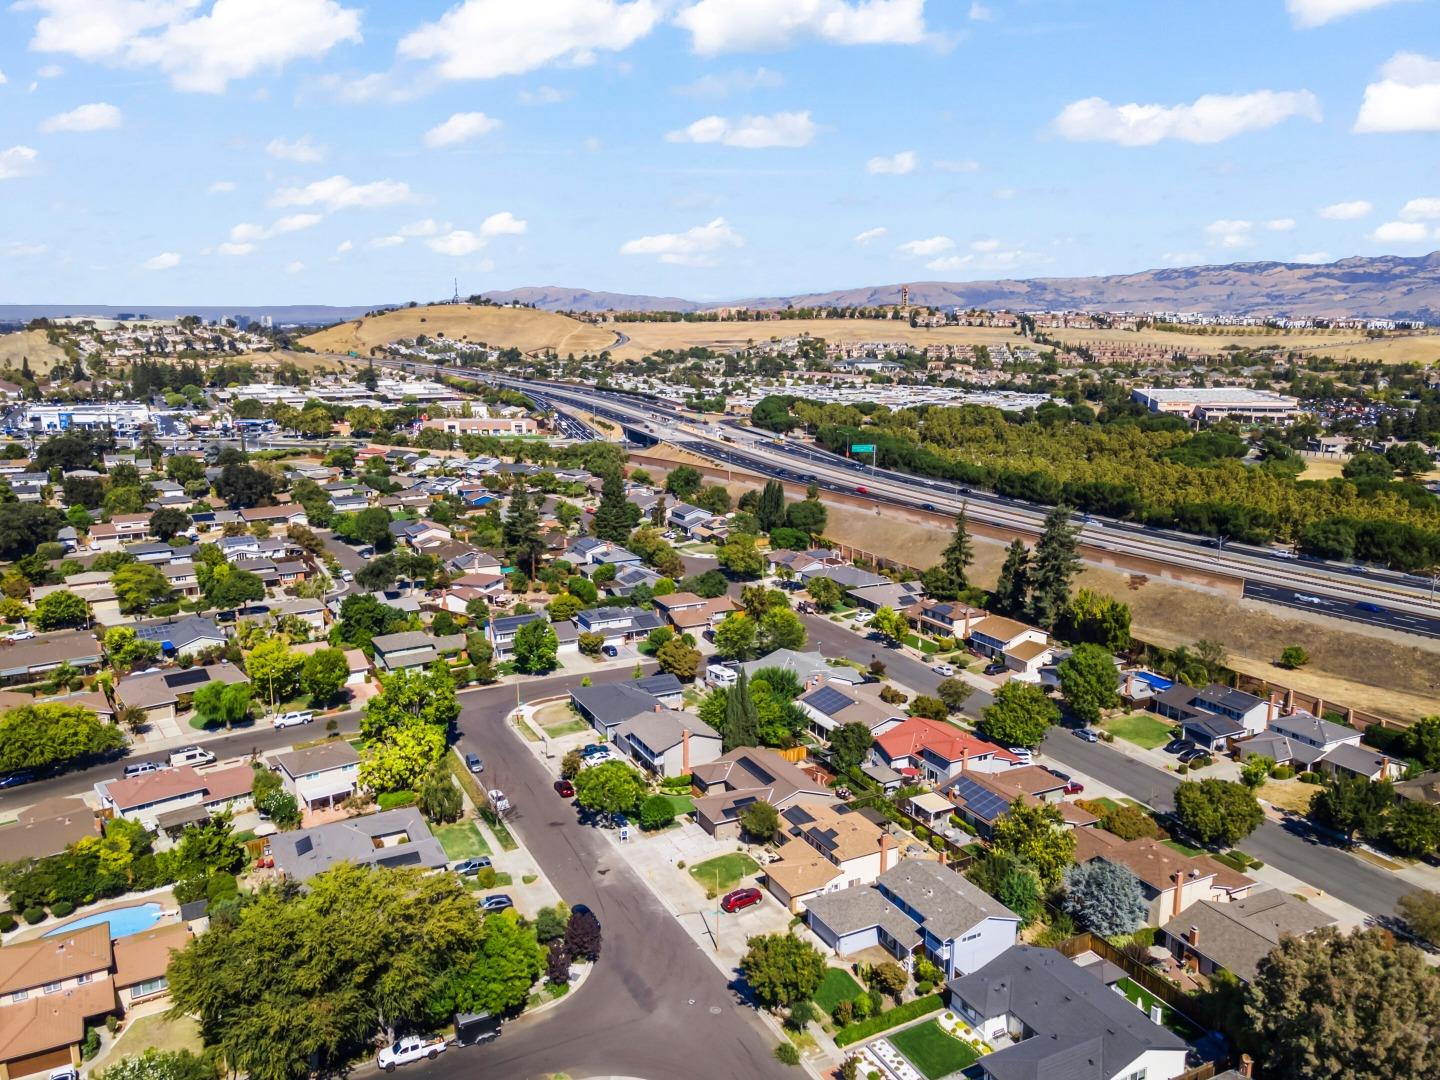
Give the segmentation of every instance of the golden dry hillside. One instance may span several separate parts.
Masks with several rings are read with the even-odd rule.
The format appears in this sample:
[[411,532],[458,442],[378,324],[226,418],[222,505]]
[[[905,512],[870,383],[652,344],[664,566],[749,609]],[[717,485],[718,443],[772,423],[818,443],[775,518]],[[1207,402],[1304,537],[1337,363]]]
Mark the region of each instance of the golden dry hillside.
[[66,360],[64,349],[50,343],[44,330],[30,330],[0,335],[0,368],[9,367],[19,370],[24,359],[28,358],[31,370],[37,377],[47,375],[53,365]]
[[617,339],[613,331],[582,323],[565,316],[531,309],[464,305],[434,305],[394,311],[333,326],[302,338],[304,344],[319,351],[345,353],[353,350],[363,356],[374,346],[425,335],[502,348],[517,348],[529,354],[551,348],[561,355],[603,351]]

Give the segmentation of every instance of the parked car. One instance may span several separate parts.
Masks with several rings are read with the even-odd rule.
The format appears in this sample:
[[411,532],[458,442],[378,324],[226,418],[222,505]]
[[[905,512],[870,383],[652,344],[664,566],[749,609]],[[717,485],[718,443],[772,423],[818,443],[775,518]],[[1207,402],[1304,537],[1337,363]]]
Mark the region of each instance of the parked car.
[[27,629],[21,629],[11,632],[8,636],[8,641],[15,642],[34,639],[36,636],[35,632]]
[[377,1057],[377,1065],[383,1070],[389,1072],[399,1065],[407,1064],[424,1059],[433,1059],[446,1050],[446,1039],[442,1036],[428,1038],[417,1036],[407,1036],[397,1040],[380,1051]]
[[465,763],[468,771],[474,774],[481,774],[484,770],[484,762],[479,756],[473,753],[467,753],[465,756]]
[[734,890],[723,897],[721,903],[721,909],[727,913],[734,913],[762,902],[763,895],[758,888],[748,887]]
[[558,795],[565,799],[573,798],[575,794],[575,790],[572,781],[565,779],[560,779],[555,781],[553,786]]
[[932,667],[932,672],[948,679],[954,675],[954,669],[952,665],[942,663]]
[[1007,670],[1006,665],[1000,662],[993,662],[984,667],[984,674],[988,676],[994,676],[1002,674]]
[[1099,740],[1098,733],[1087,727],[1082,727],[1074,730],[1075,736],[1089,743],[1097,743]]
[[1194,748],[1194,744],[1188,739],[1181,737],[1177,737],[1172,739],[1163,747],[1164,753],[1175,754],[1180,754]]
[[1032,763],[1033,759],[1032,751],[1026,748],[1020,747],[1010,747],[1006,749],[1017,758],[1022,765],[1027,765]]
[[1200,759],[1207,759],[1200,764],[1208,763],[1209,753],[1203,749],[1198,747],[1194,747],[1183,752],[1177,757],[1180,764],[1191,765],[1200,761]]
[[618,657],[618,648],[613,645],[604,645],[601,650],[603,655],[610,658]]
[[1072,780],[1063,788],[1063,793],[1067,795],[1076,795],[1084,792],[1084,788],[1083,784]]
[[312,710],[286,712],[276,716],[272,721],[272,726],[276,729],[298,726],[310,723],[315,716]]
[[492,809],[498,813],[503,813],[511,809],[511,805],[508,799],[502,790],[498,789],[492,789],[488,791],[488,798]]
[[35,774],[29,770],[21,770],[0,776],[0,790],[17,787],[35,780]]
[[172,751],[169,756],[169,764],[172,768],[187,765],[197,765],[213,763],[216,759],[215,754],[198,746],[190,746]]
[[341,574],[341,580],[345,582],[353,582],[354,578],[353,572],[347,569],[342,569]]
[[609,749],[607,744],[591,743],[593,744],[587,744],[580,748],[579,752],[582,757],[590,756],[596,754],[607,751]]
[[151,761],[129,763],[123,769],[123,778],[128,779],[153,772],[160,771],[161,767],[159,763]]
[[854,622],[858,625],[863,625],[872,620],[874,616],[874,612],[867,610],[862,610],[856,612],[852,617]]
[[493,894],[482,899],[479,905],[482,911],[489,913],[499,912],[514,907],[513,899],[505,894]]
[[463,876],[473,876],[478,874],[481,870],[492,867],[492,860],[488,857],[474,857],[459,861],[452,866],[452,870]]

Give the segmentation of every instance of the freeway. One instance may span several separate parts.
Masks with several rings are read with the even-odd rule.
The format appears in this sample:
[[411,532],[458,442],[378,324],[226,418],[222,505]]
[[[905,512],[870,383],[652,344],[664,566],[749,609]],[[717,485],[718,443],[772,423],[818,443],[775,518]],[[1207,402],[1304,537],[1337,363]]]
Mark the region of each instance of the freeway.
[[1432,637],[1440,637],[1440,618],[1392,608],[1370,601],[1362,601],[1357,604],[1338,603],[1332,598],[1290,588],[1264,584],[1247,580],[1244,589],[1244,597],[1292,608],[1317,612],[1339,618],[1379,625],[1400,631]]

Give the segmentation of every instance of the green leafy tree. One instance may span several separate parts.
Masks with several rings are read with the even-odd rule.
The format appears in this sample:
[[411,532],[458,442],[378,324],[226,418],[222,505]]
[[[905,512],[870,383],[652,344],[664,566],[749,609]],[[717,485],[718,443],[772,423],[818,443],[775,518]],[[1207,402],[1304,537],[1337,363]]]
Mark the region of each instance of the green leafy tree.
[[670,471],[666,478],[665,491],[682,501],[689,501],[699,490],[703,480],[702,476],[697,469],[687,465],[680,465]]
[[602,483],[601,498],[594,517],[592,527],[596,538],[623,545],[629,538],[640,518],[640,509],[626,498],[624,492],[624,482],[619,471],[615,470],[605,474]]
[[1385,822],[1385,838],[1396,851],[1407,857],[1418,858],[1432,854],[1440,845],[1440,808],[1433,804],[1408,800],[1399,800],[1391,809]]
[[773,805],[764,800],[757,800],[744,807],[739,816],[739,822],[744,833],[756,841],[764,843],[774,839],[780,828],[779,813]]
[[973,543],[969,534],[966,510],[964,506],[956,516],[952,538],[942,553],[940,563],[928,573],[925,583],[929,595],[938,600],[955,600],[969,587],[968,568],[974,558]]
[[265,596],[265,587],[259,576],[253,573],[229,567],[228,572],[215,575],[206,594],[206,599],[212,606],[223,609],[237,608],[245,604],[263,600]]
[[878,633],[887,640],[893,643],[903,640],[909,634],[909,626],[905,617],[888,606],[882,606],[875,611],[873,616],[867,625],[868,629]]
[[1408,927],[1416,936],[1433,947],[1440,942],[1440,893],[1424,890],[1417,890],[1402,895],[1397,903],[1397,911]]
[[197,690],[192,701],[196,716],[207,727],[224,725],[227,729],[245,720],[249,713],[252,688],[248,683],[227,683],[216,680],[208,683]]
[[1060,720],[1060,711],[1038,685],[1009,680],[995,694],[992,704],[985,708],[982,715],[982,731],[985,736],[1003,746],[1034,747],[1042,741],[1051,726]]
[[1318,821],[1344,833],[1347,843],[1352,843],[1357,832],[1369,838],[1378,839],[1382,836],[1386,816],[1394,801],[1393,785],[1390,781],[1372,782],[1363,777],[1338,774],[1326,776],[1323,787],[1312,797],[1310,815]]
[[1117,669],[1113,655],[1100,645],[1086,643],[1075,646],[1070,656],[1057,665],[1057,672],[1063,697],[1073,714],[1087,725],[1098,723],[1104,710],[1115,708],[1119,704]]
[[1131,615],[1127,604],[1090,589],[1080,588],[1072,599],[1061,621],[1061,635],[1071,641],[1097,644],[1114,653],[1129,648],[1130,640]]
[[720,566],[739,579],[755,579],[763,574],[765,566],[764,557],[756,546],[756,537],[743,533],[734,533],[718,551],[717,558]]
[[1262,786],[1268,779],[1275,766],[1274,760],[1264,755],[1256,755],[1249,758],[1241,768],[1240,782],[1252,791]]
[[305,659],[300,678],[300,686],[310,696],[312,703],[325,704],[334,701],[346,684],[349,674],[349,666],[343,650],[333,648],[322,648],[311,653]]
[[753,658],[757,653],[757,645],[759,633],[755,621],[743,612],[736,612],[724,618],[714,630],[714,641],[717,657],[729,660],[745,660]]
[[246,657],[246,670],[259,695],[274,706],[290,700],[299,693],[301,677],[306,661],[305,656],[291,651],[282,638],[270,638],[255,646]]
[[519,482],[512,489],[508,510],[504,521],[503,536],[507,551],[515,565],[525,571],[529,577],[534,578],[546,550],[540,527],[538,510],[531,501],[529,494],[523,482]]
[[431,772],[444,755],[446,748],[445,730],[415,718],[410,718],[387,730],[384,738],[367,745],[362,752],[358,779],[362,786],[378,793],[413,789],[422,778]]
[[443,1013],[466,1012],[488,1012],[498,1015],[518,1009],[528,1000],[532,986],[544,969],[546,952],[538,943],[534,927],[525,923],[512,909],[485,919],[480,947],[469,964],[456,969],[445,982],[441,992],[444,1003]]
[[805,500],[789,504],[785,514],[785,523],[789,528],[805,534],[812,542],[825,533],[828,522],[828,511],[819,498],[817,493],[812,497],[808,495]]
[[1330,1080],[1367,1076],[1379,1080],[1408,1080],[1440,1074],[1440,1040],[1436,1036],[1436,1017],[1440,1015],[1440,981],[1420,950],[1395,943],[1384,929],[1364,929],[1345,934],[1331,926],[1306,935],[1286,935],[1260,962],[1243,1000],[1248,1041],[1258,1052],[1258,1062],[1266,1076]]
[[214,1065],[189,1050],[162,1051],[153,1046],[148,1048],[139,1056],[125,1057],[105,1067],[100,1076],[105,1080],[218,1080]]
[[54,703],[17,706],[0,714],[0,774],[63,764],[88,756],[117,750],[125,745],[125,737],[117,727],[99,721],[93,711],[81,707]]
[[413,719],[445,732],[455,723],[460,711],[453,680],[443,665],[437,663],[425,672],[401,671],[380,677],[383,692],[367,701],[360,727],[362,736],[369,741],[382,740],[389,732],[402,726]]
[[161,649],[160,643],[138,638],[133,627],[119,626],[107,629],[103,641],[104,651],[110,663],[117,671],[124,672],[143,667],[159,657]]
[[859,720],[842,724],[831,733],[830,746],[832,757],[837,768],[844,771],[858,766],[869,752],[874,740],[869,726]]
[[770,1008],[785,1006],[799,1000],[811,1000],[826,972],[826,961],[814,946],[790,934],[768,934],[750,938],[740,966],[752,991],[763,1005]]
[[1070,521],[1071,507],[1061,504],[1052,508],[1046,516],[1041,536],[1035,548],[1030,569],[1030,593],[1029,610],[1031,619],[1038,625],[1052,630],[1070,602],[1070,584],[1080,567],[1078,552],[1079,531]]
[[669,798],[663,795],[657,794],[645,798],[639,806],[639,819],[641,828],[647,831],[653,831],[665,828],[674,822],[676,816],[675,807]]
[[1021,540],[1015,539],[1007,549],[1005,560],[1000,571],[996,587],[991,597],[991,606],[996,613],[1012,617],[1021,615],[1027,610],[1030,587],[1030,553]]
[[635,769],[621,761],[609,761],[582,771],[574,780],[576,799],[580,806],[593,812],[610,815],[635,813],[646,793],[646,783]]
[[786,607],[772,607],[759,620],[757,646],[759,654],[766,655],[779,649],[802,650],[807,642],[807,632],[800,617]]
[[1058,887],[1064,871],[1073,861],[1076,842],[1073,833],[1064,826],[1064,820],[1056,806],[1044,802],[1028,807],[1018,799],[994,824],[991,845],[994,850],[1014,856],[1033,867],[1048,888]]
[[724,701],[725,705],[724,721],[721,729],[723,748],[727,752],[738,747],[759,745],[759,723],[758,712],[751,690],[747,673],[742,670],[735,684],[727,690]]
[[809,580],[806,584],[806,591],[819,610],[823,612],[833,612],[839,604],[843,596],[840,586],[830,578],[818,577]]
[[151,516],[149,524],[150,531],[162,542],[167,542],[173,537],[189,529],[192,523],[189,515],[176,509],[168,507],[162,507]]
[[459,820],[464,808],[462,793],[447,770],[442,766],[430,771],[419,788],[417,804],[427,819],[434,823],[452,823]]
[[702,658],[701,653],[696,649],[686,644],[682,638],[675,637],[665,643],[656,651],[655,656],[661,671],[674,675],[683,682],[692,682],[698,673]]
[[761,530],[766,533],[783,524],[785,519],[785,493],[783,484],[776,480],[769,480],[762,489],[754,511]]
[[514,664],[517,671],[528,674],[540,674],[552,670],[557,666],[558,638],[550,624],[542,618],[523,625],[516,634],[513,643]]
[[949,713],[956,713],[960,712],[973,693],[974,689],[970,684],[952,677],[943,679],[936,688],[936,695],[942,702]]
[[1218,844],[1233,846],[1256,829],[1265,817],[1253,793],[1240,783],[1212,778],[1182,782],[1175,791],[1176,814],[1186,830],[1203,844]]
[[167,578],[158,568],[149,564],[134,563],[122,567],[113,573],[111,580],[122,612],[129,614],[143,613],[153,606],[171,598],[172,591]]
[[1440,768],[1440,716],[1426,716],[1415,722],[1405,731],[1404,752],[1407,756],[1415,758],[1423,770],[1429,771]]
[[90,618],[89,605],[84,599],[74,593],[62,589],[47,594],[35,603],[33,621],[36,630],[45,631],[88,625]]
[[264,470],[248,464],[233,462],[224,466],[214,488],[218,495],[234,509],[258,506],[273,498],[276,487],[274,478]]
[[1303,647],[1296,645],[1285,646],[1281,652],[1277,662],[1280,667],[1293,670],[1303,667],[1309,663],[1310,657],[1307,651]]

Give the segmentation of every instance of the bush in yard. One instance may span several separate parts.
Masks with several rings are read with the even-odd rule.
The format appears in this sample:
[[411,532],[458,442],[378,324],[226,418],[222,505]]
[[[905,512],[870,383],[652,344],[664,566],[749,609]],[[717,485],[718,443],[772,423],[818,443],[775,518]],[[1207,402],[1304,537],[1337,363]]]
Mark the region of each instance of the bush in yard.
[[801,999],[791,1003],[785,1022],[787,1028],[798,1033],[804,1032],[808,1025],[819,1018],[820,1014],[813,1002],[808,999]]
[[35,906],[24,909],[22,917],[27,924],[31,925],[35,925],[43,921],[46,917],[46,912],[43,907]]
[[574,957],[583,957],[593,961],[598,959],[601,949],[601,928],[597,917],[591,911],[577,913],[572,912],[566,929],[565,946],[568,952]]
[[572,750],[563,755],[561,766],[561,777],[571,781],[583,768],[583,759],[578,750]]
[[1142,808],[1128,804],[1123,804],[1112,809],[1104,808],[1100,815],[1102,828],[1126,840],[1149,838],[1158,838],[1161,834],[1161,830],[1152,817]]
[[542,908],[538,913],[535,926],[537,939],[542,945],[564,937],[569,918],[569,910],[563,902],[555,906]]
[[871,970],[869,982],[871,986],[898,1000],[909,980],[908,973],[898,963],[889,961],[876,965]]
[[674,822],[676,816],[674,807],[668,798],[662,795],[653,795],[646,798],[640,805],[639,820],[642,829],[648,831],[665,828]]
[[788,1005],[795,1001],[811,999],[824,976],[826,964],[823,956],[808,942],[789,934],[768,934],[749,938],[747,951],[741,961],[740,966],[757,998],[762,1004],[770,1008]]
[[571,956],[563,940],[557,939],[550,942],[547,954],[547,979],[554,984],[568,984],[570,976]]
[[797,1067],[800,1063],[800,1053],[793,1043],[786,1041],[777,1045],[775,1051],[775,1058],[783,1064]]
[[67,900],[58,900],[50,905],[50,914],[56,918],[63,918],[71,914],[75,909],[75,905],[71,902]]
[[17,928],[18,924],[16,920],[12,914],[7,913],[0,913],[0,933],[7,933],[12,931]]
[[866,1021],[859,1021],[840,1030],[835,1036],[835,1044],[841,1048],[867,1039],[878,1033],[938,1011],[945,1005],[941,995],[931,995],[926,997],[920,997],[874,1016]]
[[1302,667],[1309,663],[1310,658],[1308,653],[1303,647],[1296,645],[1284,647],[1277,661],[1278,665],[1284,668],[1294,670]]

